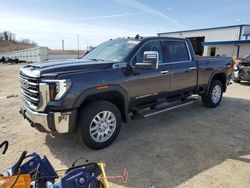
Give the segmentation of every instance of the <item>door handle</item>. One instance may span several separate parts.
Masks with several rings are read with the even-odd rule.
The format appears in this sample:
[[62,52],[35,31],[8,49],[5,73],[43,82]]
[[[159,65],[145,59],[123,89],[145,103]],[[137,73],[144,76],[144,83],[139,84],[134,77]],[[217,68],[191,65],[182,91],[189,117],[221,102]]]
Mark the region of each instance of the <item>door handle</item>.
[[193,70],[197,69],[195,68],[197,67],[191,67],[188,69]]
[[161,74],[165,74],[169,72],[168,70],[165,70],[160,72]]

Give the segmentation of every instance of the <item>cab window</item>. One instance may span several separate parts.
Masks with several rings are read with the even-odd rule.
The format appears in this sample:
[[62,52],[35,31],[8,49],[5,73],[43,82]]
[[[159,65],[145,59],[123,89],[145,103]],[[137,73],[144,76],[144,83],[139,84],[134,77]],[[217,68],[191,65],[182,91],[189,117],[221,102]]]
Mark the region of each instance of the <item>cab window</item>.
[[163,56],[161,48],[161,45],[159,41],[153,41],[146,43],[137,53],[132,62],[134,66],[135,64],[141,62],[139,63],[143,62],[143,56],[145,51],[157,51],[159,54],[159,64],[162,64],[163,62]]
[[163,41],[163,46],[164,52],[166,56],[166,62],[168,63],[175,62],[190,61],[190,59],[187,47],[185,42],[179,41]]

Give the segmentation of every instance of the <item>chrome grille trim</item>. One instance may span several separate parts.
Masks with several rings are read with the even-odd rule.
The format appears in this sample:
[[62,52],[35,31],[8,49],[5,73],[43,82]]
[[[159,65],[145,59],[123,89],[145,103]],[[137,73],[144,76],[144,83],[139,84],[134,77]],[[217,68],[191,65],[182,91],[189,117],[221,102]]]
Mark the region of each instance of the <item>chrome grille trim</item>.
[[35,94],[39,94],[39,92],[35,90],[31,89],[28,89],[24,88],[21,84],[21,88],[24,90],[26,90],[31,93]]
[[37,102],[39,101],[39,99],[29,96],[29,94],[27,94],[23,91],[25,90],[21,90],[21,93],[26,97],[28,98],[26,99]]
[[19,75],[20,80],[24,81],[28,81],[28,84],[33,86],[37,86],[40,84],[33,82],[27,80],[33,80],[31,78],[25,77],[20,75],[20,77]]
[[28,77],[30,76],[24,75],[21,71],[20,73],[19,78],[21,85],[21,95],[24,101],[28,106],[34,110],[38,110],[37,109],[39,105],[40,98],[39,87],[39,82],[38,78]]

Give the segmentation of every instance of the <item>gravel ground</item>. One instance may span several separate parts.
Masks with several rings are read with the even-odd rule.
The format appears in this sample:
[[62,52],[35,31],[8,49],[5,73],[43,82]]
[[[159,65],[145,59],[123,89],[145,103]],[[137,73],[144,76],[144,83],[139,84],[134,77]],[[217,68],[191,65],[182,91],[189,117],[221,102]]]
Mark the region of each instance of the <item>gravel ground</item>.
[[107,164],[108,170],[108,174],[113,175],[120,174],[125,167],[129,170],[129,181],[125,185],[119,180],[110,182],[111,187],[186,187],[233,187],[250,187],[250,84],[234,84],[229,87],[220,106],[214,109],[206,108],[202,106],[200,100],[186,107],[158,115],[148,119],[135,121],[131,121],[123,126],[117,140],[109,147],[103,150],[95,151],[82,146],[76,142],[73,136],[67,135],[55,137],[41,133],[30,127],[28,122],[19,115],[20,101],[18,74],[19,65],[0,65],[0,143],[7,139],[10,143],[9,149],[5,155],[0,155],[0,171],[6,169],[17,160],[23,150],[31,152],[35,151],[39,153],[47,156],[55,168],[69,167],[76,158],[83,157],[93,161],[103,161]]

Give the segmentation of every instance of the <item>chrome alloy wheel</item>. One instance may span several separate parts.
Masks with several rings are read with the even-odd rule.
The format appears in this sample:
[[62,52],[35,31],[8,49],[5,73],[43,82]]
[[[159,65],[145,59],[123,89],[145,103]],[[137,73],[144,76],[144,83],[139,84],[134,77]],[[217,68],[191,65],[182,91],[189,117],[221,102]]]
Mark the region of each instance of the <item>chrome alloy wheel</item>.
[[219,85],[215,85],[215,86],[212,91],[212,100],[214,104],[215,102],[215,104],[219,102],[221,98],[222,90],[220,86]]
[[95,116],[91,122],[89,131],[92,139],[97,142],[103,142],[109,139],[113,134],[115,130],[116,126],[116,118],[114,114],[112,112],[108,111],[102,111]]

